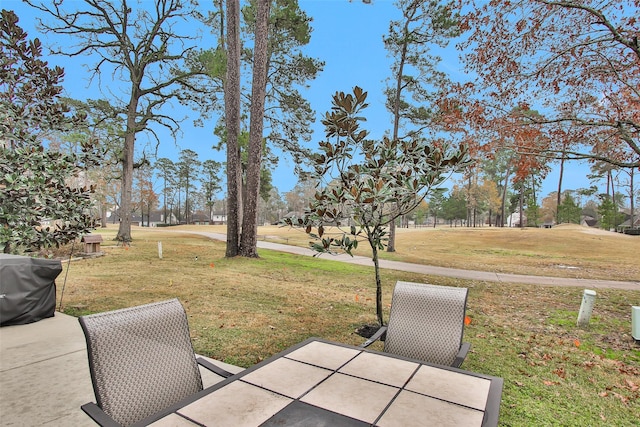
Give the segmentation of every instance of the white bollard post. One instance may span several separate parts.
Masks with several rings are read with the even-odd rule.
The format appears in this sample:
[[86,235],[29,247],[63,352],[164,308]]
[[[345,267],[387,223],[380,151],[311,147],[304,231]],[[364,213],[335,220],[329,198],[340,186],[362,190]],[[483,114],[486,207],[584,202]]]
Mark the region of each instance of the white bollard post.
[[162,242],[160,241],[158,241],[158,253],[159,259],[161,259],[163,258],[162,251]]
[[640,306],[632,306],[632,313],[631,317],[632,321],[632,336],[636,342],[640,343]]
[[585,289],[583,295],[582,301],[577,321],[577,326],[584,327],[588,325],[590,320],[593,308],[595,302],[596,292],[592,290]]

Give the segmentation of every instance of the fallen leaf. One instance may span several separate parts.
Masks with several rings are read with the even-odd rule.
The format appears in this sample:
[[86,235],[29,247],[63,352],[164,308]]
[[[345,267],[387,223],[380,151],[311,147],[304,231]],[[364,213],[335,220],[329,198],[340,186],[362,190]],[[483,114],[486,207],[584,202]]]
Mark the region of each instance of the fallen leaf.
[[574,340],[574,344],[576,347],[580,347],[580,343],[581,344],[579,340],[577,339]]
[[632,391],[637,391],[640,387],[629,380],[625,380],[625,382],[628,388]]
[[543,384],[547,386],[557,385],[560,383],[551,381],[545,380],[544,379]]
[[608,392],[605,391],[598,394],[600,395],[598,396],[602,397],[606,397],[608,396]]
[[615,392],[613,392],[613,395],[621,400],[624,404],[628,404],[629,403],[629,399],[627,397]]
[[464,320],[464,324],[467,325],[471,324],[471,318],[469,316],[465,316]]
[[565,379],[566,374],[563,368],[559,368],[553,371],[552,372],[557,375],[561,378]]

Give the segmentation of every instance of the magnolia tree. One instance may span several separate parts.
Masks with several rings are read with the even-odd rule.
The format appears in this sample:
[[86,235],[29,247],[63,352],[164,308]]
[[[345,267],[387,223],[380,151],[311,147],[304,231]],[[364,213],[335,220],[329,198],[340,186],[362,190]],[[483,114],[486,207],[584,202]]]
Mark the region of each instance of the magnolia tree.
[[38,38],[29,40],[26,33],[18,24],[18,18],[12,11],[2,10],[0,22],[0,252],[16,254],[35,251],[65,244],[94,229],[91,195],[94,189],[87,182],[87,171],[97,166],[101,159],[101,153],[96,150],[94,138],[87,137],[79,142],[75,149],[67,152],[55,148],[56,142],[70,137],[70,132],[84,132],[86,129],[83,116],[73,116],[69,108],[61,99],[63,71],[60,67],[51,68],[42,58],[42,47]]
[[288,225],[301,228],[314,239],[310,247],[319,254],[345,252],[351,255],[359,241],[366,240],[371,248],[376,280],[376,309],[378,324],[383,325],[381,278],[379,268],[378,251],[384,249],[387,241],[388,225],[397,218],[410,212],[420,204],[431,189],[442,183],[447,175],[468,163],[469,158],[465,147],[453,148],[441,140],[429,140],[415,136],[411,139],[403,140],[384,138],[378,142],[367,138],[368,132],[359,126],[365,119],[359,115],[367,106],[366,101],[367,93],[355,86],[352,95],[339,92],[333,96],[332,109],[322,120],[326,130],[326,140],[319,143],[321,153],[314,154],[314,168],[310,173],[311,177],[319,183],[312,201],[301,218],[289,218],[283,221]]

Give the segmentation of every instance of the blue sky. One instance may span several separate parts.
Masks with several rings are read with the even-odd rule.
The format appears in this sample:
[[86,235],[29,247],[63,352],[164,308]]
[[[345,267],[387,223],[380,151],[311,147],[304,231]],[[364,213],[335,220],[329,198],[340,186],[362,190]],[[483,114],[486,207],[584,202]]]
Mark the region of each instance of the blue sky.
[[[310,89],[302,89],[302,95],[308,99],[318,118],[330,108],[331,96],[337,91],[349,91],[357,84],[369,93],[366,126],[372,138],[380,138],[392,125],[390,114],[385,110],[383,90],[386,79],[390,77],[389,65],[391,61],[382,43],[382,36],[387,33],[390,20],[400,16],[391,0],[375,0],[369,5],[362,4],[359,0],[299,0],[301,8],[313,18],[311,43],[305,49],[305,54],[325,61],[325,68],[317,79],[309,83]],[[181,123],[182,133],[175,142],[168,134],[162,133],[158,156],[177,160],[179,150],[188,148],[197,152],[201,161],[209,159],[225,161],[225,153],[212,150],[212,145],[216,142],[212,133],[216,120],[212,119],[202,128],[193,126],[193,119],[197,118],[198,114],[174,104],[172,108],[181,116],[187,114],[191,117]],[[102,98],[95,82],[90,86],[84,64],[93,64],[93,59],[85,57],[72,58],[51,56],[47,58],[51,65],[59,65],[65,68],[66,77],[63,85],[67,96],[78,99]],[[46,47],[52,41],[66,43],[62,36],[43,36],[35,30],[34,10],[17,0],[0,0],[0,7],[14,10],[20,19],[19,23],[28,33],[30,38],[40,37]],[[273,177],[274,183],[282,193],[289,191],[298,181],[293,172],[293,162],[287,155],[283,155]],[[589,187],[586,177],[589,167],[575,163],[566,169],[563,189],[575,189]],[[458,52],[451,48],[443,53],[442,69],[454,79],[467,79],[458,59]],[[544,182],[541,193],[543,197],[557,188],[558,173],[557,166]],[[137,152],[144,148],[148,153],[156,143],[144,135],[139,135],[136,142]],[[319,119],[312,127],[315,135],[310,143],[314,149],[323,137],[323,129]],[[199,46],[206,47],[207,42],[214,42],[206,33]],[[208,4],[207,0],[202,0],[201,4]],[[450,180],[445,186],[452,185]]]

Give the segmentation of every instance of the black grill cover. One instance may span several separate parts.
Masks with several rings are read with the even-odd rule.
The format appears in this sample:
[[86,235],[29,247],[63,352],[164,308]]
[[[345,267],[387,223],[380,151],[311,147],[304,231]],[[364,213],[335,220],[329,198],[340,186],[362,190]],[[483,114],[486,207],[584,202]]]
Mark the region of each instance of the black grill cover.
[[57,260],[34,258],[23,256],[0,254],[0,326],[23,324],[35,322],[45,318],[54,316],[56,296],[55,280],[62,270],[61,262]]

